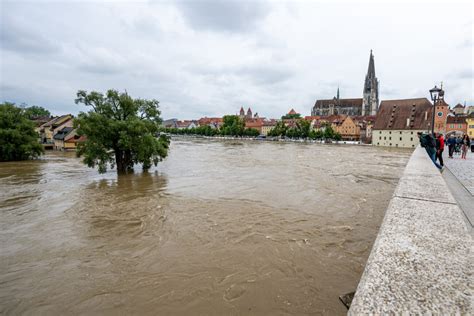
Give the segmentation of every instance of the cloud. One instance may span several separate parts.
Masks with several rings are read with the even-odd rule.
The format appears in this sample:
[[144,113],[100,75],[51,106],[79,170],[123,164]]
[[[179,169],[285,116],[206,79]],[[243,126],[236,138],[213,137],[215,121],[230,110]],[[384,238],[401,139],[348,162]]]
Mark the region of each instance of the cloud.
[[176,6],[191,27],[198,30],[208,30],[220,32],[222,31],[229,32],[243,32],[253,30],[258,22],[260,21],[269,13],[270,7],[267,3],[260,0],[251,1],[247,0],[242,0],[238,1],[234,0],[177,0]]
[[[0,78],[0,102],[7,100],[45,106],[57,114],[76,112],[83,109],[73,103],[78,89],[102,91],[109,89],[127,90],[134,97],[159,100],[164,117],[194,118],[235,113],[242,106],[250,106],[262,116],[279,117],[292,107],[303,114],[308,114],[316,99],[333,98],[339,85],[342,97],[361,97],[370,49],[374,49],[377,76],[380,81],[380,98],[402,98],[428,95],[428,89],[445,79],[446,95],[453,104],[472,97],[472,47],[456,50],[457,44],[470,41],[472,33],[466,32],[466,21],[472,21],[469,6],[447,4],[433,7],[418,5],[393,5],[387,9],[385,4],[343,3],[259,1],[172,0],[142,1],[75,1],[68,3],[53,1],[3,1],[0,13],[1,38]],[[426,43],[438,43],[441,37],[444,43],[434,48]],[[404,24],[393,17],[405,16]],[[404,49],[393,49],[395,42]],[[435,17],[442,11],[442,19]]]
[[454,73],[449,77],[460,79],[468,79],[473,80],[474,76],[474,69],[465,69]]
[[125,58],[118,54],[114,53],[103,47],[92,47],[90,48],[77,48],[76,52],[78,53],[76,59],[78,61],[77,70],[83,71],[94,74],[103,75],[112,75],[117,74],[124,71],[126,67],[125,62]]
[[60,46],[55,42],[49,39],[38,31],[29,27],[20,21],[8,15],[2,14],[0,21],[0,38],[1,48],[7,50],[24,54],[29,54],[34,55],[41,54],[45,55],[55,53],[60,49]]
[[252,83],[256,85],[272,85],[286,81],[292,78],[294,74],[292,69],[289,66],[272,64],[246,64],[242,65],[217,67],[209,65],[190,66],[186,69],[192,74],[199,75],[205,77],[211,83],[230,85],[234,82],[240,80],[244,80]]

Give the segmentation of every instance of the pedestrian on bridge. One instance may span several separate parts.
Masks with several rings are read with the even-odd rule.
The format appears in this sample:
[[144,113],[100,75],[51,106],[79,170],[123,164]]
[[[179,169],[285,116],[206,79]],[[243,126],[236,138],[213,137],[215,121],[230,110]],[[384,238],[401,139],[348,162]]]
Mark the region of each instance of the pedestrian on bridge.
[[451,134],[447,140],[448,147],[449,153],[449,158],[453,159],[453,154],[455,149],[456,143],[456,137],[455,139],[454,134]]
[[444,166],[443,157],[442,155],[444,150],[445,141],[442,133],[437,133],[436,136],[436,159],[434,160],[439,160],[439,164],[443,167]]
[[426,134],[419,132],[418,131],[419,140],[420,138],[420,143],[421,147],[424,147],[428,155],[438,169],[443,170],[443,167],[436,162],[436,142],[434,137],[430,134]]
[[464,134],[461,143],[462,146],[461,149],[462,152],[461,159],[466,159],[467,152],[469,147],[470,147],[470,140],[468,135]]

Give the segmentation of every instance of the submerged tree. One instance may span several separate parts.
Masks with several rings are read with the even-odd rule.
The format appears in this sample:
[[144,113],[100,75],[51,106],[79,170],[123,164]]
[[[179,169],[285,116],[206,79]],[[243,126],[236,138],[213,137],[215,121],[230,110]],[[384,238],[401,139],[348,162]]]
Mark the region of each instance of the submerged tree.
[[0,161],[8,161],[25,160],[37,157],[43,153],[43,148],[39,143],[38,139],[39,137],[34,128],[34,123],[27,118],[27,115],[23,109],[17,107],[12,103],[8,103],[0,104]]
[[115,90],[108,90],[105,95],[97,92],[89,92],[78,90],[76,104],[82,103],[93,108],[87,113],[81,112],[75,122],[78,129],[78,134],[86,136],[86,141],[80,145],[77,154],[84,157],[84,163],[91,167],[97,166],[100,173],[105,173],[108,163],[113,169],[116,165],[117,172],[122,173],[133,169],[134,164],[142,164],[145,171],[167,156],[170,140],[166,135],[157,136],[161,121],[159,108],[157,100],[134,99],[126,93],[120,93]]

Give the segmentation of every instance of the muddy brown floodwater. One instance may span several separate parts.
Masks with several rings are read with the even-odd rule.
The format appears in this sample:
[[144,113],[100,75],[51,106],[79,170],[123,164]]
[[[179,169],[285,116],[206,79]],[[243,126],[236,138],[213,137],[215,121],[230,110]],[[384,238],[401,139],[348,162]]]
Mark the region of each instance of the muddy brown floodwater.
[[253,315],[310,314],[344,315],[347,309],[337,300],[339,295],[355,290],[390,198],[411,152],[370,147],[285,143],[190,140],[172,141],[170,157],[146,174],[138,170],[133,174],[117,177],[114,170],[102,175],[84,166],[72,153],[49,153],[41,160],[0,164],[0,235],[1,239],[0,314],[66,314]]

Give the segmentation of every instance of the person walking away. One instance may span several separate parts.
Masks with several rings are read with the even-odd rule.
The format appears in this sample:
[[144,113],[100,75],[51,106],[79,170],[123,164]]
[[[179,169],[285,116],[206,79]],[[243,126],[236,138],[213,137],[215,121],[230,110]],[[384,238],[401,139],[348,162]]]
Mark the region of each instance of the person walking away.
[[439,163],[443,168],[444,164],[443,159],[442,154],[443,156],[444,147],[445,143],[444,138],[442,133],[438,133],[437,135],[436,148],[436,157],[435,159],[439,160]]
[[455,152],[456,154],[460,154],[461,152],[461,143],[462,141],[461,136],[458,136],[456,139]]
[[461,159],[466,159],[467,152],[469,147],[470,147],[470,140],[468,136],[469,135],[464,134],[461,143],[461,153],[462,151]]
[[449,154],[449,158],[453,159],[453,155],[456,143],[456,139],[452,133],[447,140]]
[[428,155],[438,169],[442,170],[443,168],[436,161],[436,151],[435,146],[436,148],[436,143],[434,137],[430,134],[426,134],[419,132],[418,131],[419,140],[420,138],[420,143],[421,147],[424,147]]

